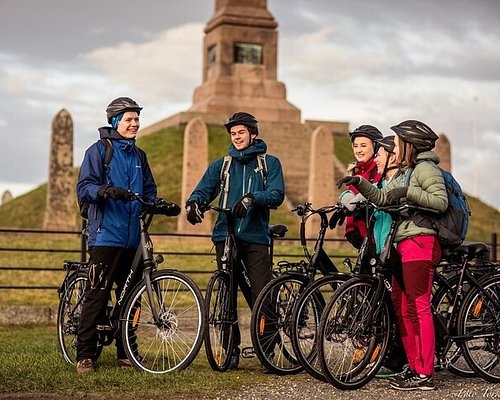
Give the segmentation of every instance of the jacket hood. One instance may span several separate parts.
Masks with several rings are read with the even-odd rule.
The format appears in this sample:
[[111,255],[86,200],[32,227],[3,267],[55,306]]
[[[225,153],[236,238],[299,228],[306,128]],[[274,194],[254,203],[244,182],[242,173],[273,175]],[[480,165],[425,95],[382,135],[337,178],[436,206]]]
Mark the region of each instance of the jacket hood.
[[440,160],[439,156],[434,152],[429,150],[430,151],[425,151],[418,154],[417,157],[417,162],[420,161],[428,160],[432,161],[436,164],[439,164]]
[[117,131],[117,130],[109,126],[105,126],[98,129],[100,136],[101,139],[122,140],[133,141],[135,144],[135,139],[127,139],[120,135]]
[[256,139],[252,145],[243,150],[239,151],[231,144],[228,152],[231,157],[239,162],[239,163],[246,164],[251,160],[255,158],[257,154],[267,153],[267,146],[265,142],[260,139]]

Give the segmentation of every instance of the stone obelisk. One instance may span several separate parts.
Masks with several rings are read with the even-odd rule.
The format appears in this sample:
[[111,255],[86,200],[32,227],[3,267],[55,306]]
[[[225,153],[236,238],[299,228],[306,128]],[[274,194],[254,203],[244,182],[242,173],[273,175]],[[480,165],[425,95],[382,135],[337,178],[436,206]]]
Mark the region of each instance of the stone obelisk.
[[52,123],[51,142],[49,164],[49,175],[45,210],[43,228],[49,230],[76,230],[75,217],[75,207],[76,201],[75,196],[73,176],[73,121],[67,110],[63,109],[54,117]]

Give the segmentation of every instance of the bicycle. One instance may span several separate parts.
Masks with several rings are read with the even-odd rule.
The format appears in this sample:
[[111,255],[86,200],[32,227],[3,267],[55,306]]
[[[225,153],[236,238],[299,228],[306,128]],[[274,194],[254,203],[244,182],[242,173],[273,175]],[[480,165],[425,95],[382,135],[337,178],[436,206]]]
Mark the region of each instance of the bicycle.
[[[310,349],[306,349],[300,342],[308,342],[315,336],[315,328],[320,316],[320,311],[324,306],[321,298],[315,296],[313,305],[306,310],[302,309],[294,324],[293,309],[295,302],[299,296],[314,280],[317,269],[325,275],[338,276],[338,282],[343,281],[344,277],[338,270],[323,249],[325,235],[328,224],[328,214],[338,209],[339,205],[324,207],[314,210],[309,202],[294,209],[301,218],[300,234],[301,242],[306,259],[296,263],[281,260],[278,264],[277,277],[267,284],[257,298],[252,312],[251,327],[251,333],[254,350],[262,364],[268,371],[280,375],[298,373],[304,369],[301,361],[310,358]],[[307,219],[316,214],[321,217],[320,229],[312,255],[308,252],[305,234],[305,226]],[[293,347],[294,335],[298,343]],[[332,288],[336,285],[332,279],[330,283]],[[295,324],[295,335],[293,333]]]
[[[500,263],[488,261],[489,249],[485,243],[477,242],[466,242],[452,250],[443,250],[441,263],[437,268],[441,271],[435,273],[435,290],[432,296],[432,303],[435,325],[437,329],[445,325],[453,305],[453,299],[456,292],[460,277],[460,272],[466,263],[466,267],[460,292],[457,300],[459,304],[464,298],[469,288],[468,280],[470,274],[480,277],[500,272]],[[459,377],[470,377],[475,375],[474,371],[470,368],[463,357],[461,347],[453,343],[444,355],[443,351],[446,344],[442,336],[436,335],[436,356],[435,369],[440,370],[445,368]]]
[[[215,271],[208,284],[206,294],[206,306],[207,322],[205,332],[205,347],[208,363],[214,371],[223,372],[229,368],[235,344],[236,326],[238,322],[237,315],[237,292],[238,286],[234,273],[236,262],[241,266],[240,270],[246,283],[250,287],[250,282],[243,264],[239,263],[238,250],[235,239],[233,219],[230,208],[222,208],[210,205],[203,208],[203,212],[210,210],[225,214],[227,222],[228,231],[224,245],[224,253],[220,260],[221,264],[220,268]],[[271,239],[270,256],[272,261],[274,240],[278,237],[284,237],[288,229],[285,225],[278,224],[269,226]],[[243,357],[251,357],[251,349],[245,348],[242,353]]]
[[[113,343],[116,332],[120,331],[127,357],[135,368],[151,373],[160,374],[183,369],[190,365],[201,348],[206,320],[203,298],[199,288],[187,275],[173,269],[158,270],[158,265],[164,261],[161,254],[154,257],[153,246],[148,229],[155,215],[169,215],[168,207],[162,202],[151,203],[141,196],[134,195],[130,198],[143,203],[143,210],[139,216],[141,239],[125,284],[117,299],[115,307],[109,300],[106,321],[97,327],[98,335],[97,358],[104,347]],[[88,284],[88,262],[65,261],[64,266],[67,275],[58,291],[60,299],[57,318],[58,345],[63,357],[68,363],[75,364],[77,336],[82,304],[85,297],[85,290]],[[142,270],[142,278],[134,287],[130,287],[130,282]]]
[[[322,369],[329,383],[340,389],[356,389],[362,387],[374,377],[380,367],[388,349],[391,334],[392,320],[390,292],[391,286],[384,275],[384,269],[393,243],[399,216],[403,211],[414,210],[429,212],[435,211],[423,207],[405,204],[400,206],[373,207],[391,214],[393,221],[380,257],[371,261],[372,267],[371,275],[353,277],[337,290],[326,307],[321,318],[320,329],[319,354]],[[446,342],[442,358],[454,343],[460,347],[469,366],[480,376],[493,382],[498,382],[498,364],[500,364],[500,332],[498,319],[500,312],[500,275],[487,276],[477,279],[472,275],[468,276],[470,288],[464,300],[459,305],[460,291],[463,285],[467,263],[463,262],[456,293],[453,298],[453,306],[445,326],[437,327],[436,334]],[[476,341],[482,341],[480,346],[469,346]],[[488,356],[487,362],[481,362],[484,355]]]

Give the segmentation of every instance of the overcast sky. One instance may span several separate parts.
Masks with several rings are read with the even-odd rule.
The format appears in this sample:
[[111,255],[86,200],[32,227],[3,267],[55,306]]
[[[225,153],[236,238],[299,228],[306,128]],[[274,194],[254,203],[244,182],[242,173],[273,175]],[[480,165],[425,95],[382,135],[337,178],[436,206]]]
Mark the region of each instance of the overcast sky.
[[[500,0],[430,0],[408,1],[384,0],[268,0],[268,7],[279,24],[278,79],[287,85],[288,100],[302,110],[302,119],[348,120],[352,129],[363,123],[375,124],[385,135],[391,132],[389,127],[405,119],[419,119],[427,123],[438,133],[445,132],[452,143],[454,173],[466,191],[500,208],[500,135]],[[144,127],[190,107],[193,89],[201,83],[203,29],[214,10],[214,0],[153,1],[107,0],[0,0],[0,194],[8,189],[15,195],[22,194],[47,180],[51,120],[62,107],[71,113],[75,126],[75,165],[80,165],[84,150],[97,138],[96,128],[105,124],[105,106],[115,97],[125,95],[132,97],[145,107],[140,120]]]

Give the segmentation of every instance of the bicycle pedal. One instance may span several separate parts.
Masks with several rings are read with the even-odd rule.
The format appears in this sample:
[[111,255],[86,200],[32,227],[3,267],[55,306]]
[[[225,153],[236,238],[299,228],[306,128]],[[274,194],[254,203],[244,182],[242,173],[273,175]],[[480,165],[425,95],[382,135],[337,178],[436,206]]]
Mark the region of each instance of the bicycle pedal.
[[242,349],[240,357],[243,358],[254,358],[255,356],[255,352],[253,348],[254,347],[247,347]]
[[108,332],[108,331],[112,331],[113,329],[112,325],[105,324],[101,324],[96,326],[97,331]]

